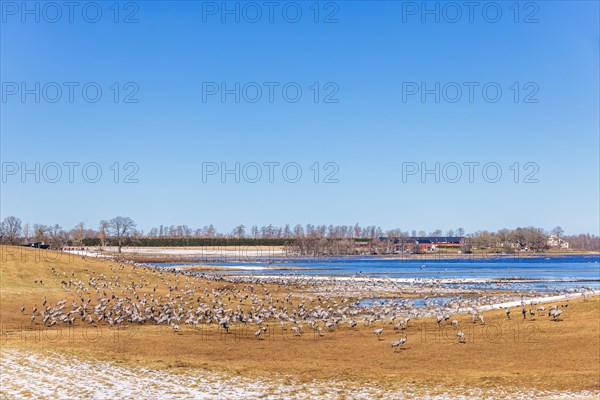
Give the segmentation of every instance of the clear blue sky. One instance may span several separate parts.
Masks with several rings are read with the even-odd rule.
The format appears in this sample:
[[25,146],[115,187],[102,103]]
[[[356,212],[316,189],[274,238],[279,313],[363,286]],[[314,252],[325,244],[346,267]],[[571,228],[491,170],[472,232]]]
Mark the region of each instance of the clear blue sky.
[[[212,224],[225,233],[238,224],[375,224],[385,228],[445,230],[462,226],[468,231],[532,225],[549,229],[560,224],[567,233],[599,232],[599,2],[547,1],[520,3],[518,16],[511,2],[495,2],[483,11],[484,2],[473,11],[473,23],[465,7],[455,23],[456,12],[439,2],[440,15],[420,14],[420,2],[320,2],[317,24],[311,2],[298,3],[303,15],[294,23],[296,8],[281,1],[269,23],[269,9],[262,5],[260,21],[252,23],[257,11],[237,2],[227,3],[230,9],[240,8],[239,23],[233,14],[221,15],[221,2],[140,2],[120,4],[117,24],[112,2],[100,3],[102,15],[94,24],[95,9],[82,1],[73,11],[73,23],[65,7],[55,23],[56,11],[39,5],[39,22],[17,2],[2,2],[0,53],[2,96],[0,125],[3,172],[1,215],[18,215],[24,222],[54,224],[69,228],[81,221],[94,228],[100,220],[120,215],[132,217],[144,231],[160,224],[186,224],[193,227]],[[216,175],[202,179],[203,162],[233,163],[296,162],[304,173],[298,183],[285,182],[278,166],[272,184],[263,165],[263,178],[254,184],[227,174],[225,183]],[[458,183],[428,175],[423,183],[419,174],[402,177],[403,163],[434,168],[437,161],[452,179],[451,163],[478,162],[473,182],[469,182],[466,165]],[[229,89],[255,81],[265,89],[256,103],[252,86],[237,104],[232,96],[208,95],[202,82],[225,83]],[[432,88],[440,82],[440,103],[433,96],[407,95],[412,82]],[[104,173],[96,184],[83,180],[80,167],[94,161]],[[495,184],[482,178],[481,164],[497,162],[503,175]],[[290,81],[302,88],[302,98],[296,103],[284,100],[281,88]],[[487,82],[502,89],[502,97],[495,103],[482,98],[482,88]],[[126,162],[136,163],[138,183],[123,183]],[[92,81],[103,90],[99,102],[92,103],[94,85],[84,100],[81,87]],[[337,163],[336,183],[323,183],[326,162]],[[524,183],[526,162],[537,164],[536,183]],[[40,162],[40,183],[32,173],[21,178],[22,163],[32,170]],[[265,82],[277,82],[273,102],[269,102]],[[79,162],[71,184],[65,162]],[[464,88],[461,99],[451,104],[456,84]],[[321,173],[316,184],[310,166],[320,162]],[[62,177],[52,184],[55,172],[52,162],[61,165]],[[77,82],[72,103],[65,82]],[[470,103],[466,82],[478,82]],[[119,183],[114,183],[113,163],[120,163]],[[519,183],[514,183],[514,162],[520,163]],[[122,102],[137,87],[136,103]],[[335,88],[337,103],[322,102]],[[119,82],[119,101],[115,104],[113,82]],[[40,82],[40,103],[35,103],[35,83]],[[314,103],[314,82],[319,82],[319,102]],[[514,102],[515,81],[520,86],[518,102]],[[55,104],[56,92],[56,84],[64,89]],[[33,92],[22,97],[22,83]],[[497,7],[503,14],[493,24]],[[138,22],[123,23],[127,15]]]

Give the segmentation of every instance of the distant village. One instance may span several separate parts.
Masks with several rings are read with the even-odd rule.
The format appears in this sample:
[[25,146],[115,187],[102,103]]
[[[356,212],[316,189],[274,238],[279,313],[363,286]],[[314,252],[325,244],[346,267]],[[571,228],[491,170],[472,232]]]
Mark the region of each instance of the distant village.
[[85,248],[101,249],[114,246],[120,248],[129,246],[144,247],[265,246],[284,248],[285,253],[302,256],[325,255],[371,255],[445,253],[450,254],[494,253],[549,252],[590,251],[600,251],[600,237],[594,234],[565,235],[561,227],[555,227],[550,232],[534,227],[522,227],[494,231],[479,231],[466,234],[462,228],[448,230],[445,236],[440,229],[427,235],[424,231],[403,231],[399,229],[384,231],[377,226],[341,225],[287,225],[280,227],[269,225],[260,227],[254,226],[247,230],[244,225],[238,225],[230,233],[219,233],[213,225],[193,229],[185,225],[161,225],[144,233],[130,217],[119,217],[101,221],[97,228],[87,228],[83,222],[66,231],[59,225],[23,224],[19,218],[10,216],[0,222],[0,243],[18,245],[44,249]]
[[[371,242],[365,242],[359,243],[359,247],[364,249],[369,248],[370,252],[375,254],[382,253],[391,253],[395,254],[408,253],[420,253],[445,252],[468,253],[475,250],[504,249],[508,252],[525,252],[532,251],[526,243],[522,242],[496,243],[495,246],[483,245],[476,245],[477,241],[470,237],[460,236],[442,236],[438,237],[430,236],[422,237],[391,238],[385,237],[379,237],[377,245],[373,246]],[[569,250],[569,243],[565,240],[556,235],[550,235],[547,239],[545,249],[552,249]]]

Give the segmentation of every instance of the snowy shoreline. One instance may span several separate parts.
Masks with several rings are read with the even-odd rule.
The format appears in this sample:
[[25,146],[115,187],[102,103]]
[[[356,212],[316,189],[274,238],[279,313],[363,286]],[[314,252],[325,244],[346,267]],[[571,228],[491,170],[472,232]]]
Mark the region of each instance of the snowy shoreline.
[[203,399],[300,399],[304,398],[325,399],[351,398],[356,399],[443,399],[453,398],[460,399],[529,399],[533,398],[546,399],[568,398],[573,399],[587,399],[598,398],[600,391],[565,391],[512,388],[484,389],[463,387],[453,388],[408,386],[400,389],[387,390],[378,385],[357,385],[351,382],[339,381],[313,381],[309,383],[301,383],[293,380],[280,378],[250,378],[228,375],[208,370],[174,371],[125,366],[109,361],[92,361],[50,352],[39,353],[3,347],[0,358],[0,397],[14,399],[44,398],[63,399],[125,399],[138,398],[167,400],[184,398]]

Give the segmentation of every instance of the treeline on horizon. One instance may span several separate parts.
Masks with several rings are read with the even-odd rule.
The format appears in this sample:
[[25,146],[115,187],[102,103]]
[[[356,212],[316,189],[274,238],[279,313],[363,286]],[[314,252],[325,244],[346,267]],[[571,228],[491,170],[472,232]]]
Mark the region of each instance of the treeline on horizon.
[[563,235],[563,229],[557,226],[549,232],[537,227],[520,227],[513,229],[501,229],[495,232],[485,231],[466,233],[463,228],[451,229],[445,232],[439,229],[429,233],[422,230],[405,231],[400,229],[384,230],[377,226],[343,225],[300,225],[279,227],[271,225],[261,226],[253,226],[248,229],[243,225],[238,225],[229,233],[220,233],[212,224],[194,230],[186,225],[161,225],[152,229],[146,233],[136,228],[136,224],[130,217],[118,217],[100,222],[97,229],[87,228],[83,222],[70,229],[63,229],[60,225],[24,224],[18,217],[10,216],[0,221],[0,243],[16,245],[37,242],[48,244],[56,250],[67,246],[78,247],[132,246],[151,247],[216,246],[286,246],[287,250],[301,254],[355,254],[359,243],[372,251],[385,252],[393,252],[398,242],[402,243],[411,237],[440,237],[445,236],[464,237],[461,249],[464,253],[469,253],[476,249],[487,249],[492,251],[509,253],[527,248],[532,251],[548,250],[548,237],[554,235],[568,242],[571,249],[596,251],[600,249],[600,237],[593,234]]

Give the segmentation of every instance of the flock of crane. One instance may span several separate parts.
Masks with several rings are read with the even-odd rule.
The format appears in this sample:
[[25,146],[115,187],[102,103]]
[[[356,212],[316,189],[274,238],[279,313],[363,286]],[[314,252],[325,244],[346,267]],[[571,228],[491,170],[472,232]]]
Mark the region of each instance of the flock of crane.
[[[300,337],[309,329],[320,337],[341,328],[356,329],[358,324],[376,328],[372,331],[379,339],[387,326],[391,326],[395,334],[402,335],[390,343],[394,351],[402,350],[408,341],[407,329],[411,320],[422,318],[434,318],[438,325],[447,323],[456,329],[456,338],[459,343],[466,343],[465,333],[459,329],[459,321],[451,316],[461,313],[470,313],[472,323],[486,324],[481,309],[482,305],[499,303],[511,297],[506,295],[456,297],[442,302],[425,298],[424,307],[416,307],[413,299],[408,298],[385,301],[374,301],[368,305],[361,305],[353,294],[375,290],[379,293],[398,288],[393,282],[375,278],[337,280],[333,278],[322,278],[317,282],[307,282],[310,278],[286,279],[282,277],[259,278],[250,276],[199,275],[185,271],[171,271],[135,266],[128,273],[123,263],[110,264],[111,270],[121,272],[109,277],[90,268],[84,270],[84,276],[69,275],[52,268],[55,279],[70,296],[69,302],[66,297],[52,305],[43,299],[40,307],[33,305],[30,320],[51,327],[58,324],[74,325],[78,321],[93,326],[105,322],[110,326],[125,324],[147,324],[168,325],[174,332],[183,333],[182,326],[211,325],[228,333],[231,326],[238,324],[256,329],[254,335],[258,340],[267,332],[269,324],[273,324]],[[533,302],[530,310],[522,303],[522,318],[544,315],[546,308]],[[430,291],[442,285],[434,280],[411,283],[415,293],[425,288]],[[548,317],[559,321],[563,310],[555,305],[549,308]],[[208,279],[222,283],[217,285],[208,285]],[[266,285],[277,286],[276,294]],[[506,315],[510,320],[510,308],[505,308]],[[26,307],[24,303],[20,312],[26,315]]]

